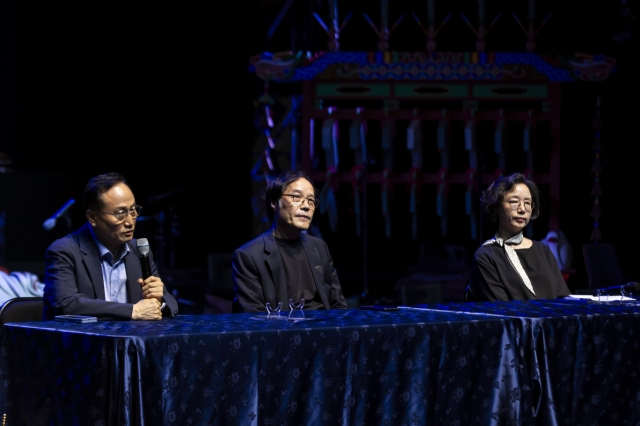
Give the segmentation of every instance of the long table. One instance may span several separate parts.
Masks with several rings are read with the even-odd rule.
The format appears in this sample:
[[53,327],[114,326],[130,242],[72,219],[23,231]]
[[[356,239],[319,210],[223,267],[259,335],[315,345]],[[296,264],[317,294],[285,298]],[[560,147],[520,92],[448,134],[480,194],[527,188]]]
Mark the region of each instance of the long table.
[[640,312],[636,303],[608,303],[574,300],[537,301],[427,305],[383,312],[359,310],[307,311],[277,318],[263,314],[186,315],[160,321],[106,321],[84,324],[51,321],[4,324],[0,337],[0,407],[9,425],[296,425],[561,425],[636,424],[640,419]]

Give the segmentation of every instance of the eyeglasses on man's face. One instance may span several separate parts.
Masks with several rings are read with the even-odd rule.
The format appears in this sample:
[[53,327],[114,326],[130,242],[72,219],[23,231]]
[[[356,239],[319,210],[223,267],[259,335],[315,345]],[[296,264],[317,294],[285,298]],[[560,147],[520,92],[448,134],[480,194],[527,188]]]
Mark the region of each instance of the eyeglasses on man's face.
[[115,212],[103,212],[101,213],[109,214],[113,215],[118,221],[124,221],[130,215],[134,220],[140,214],[142,207],[138,205],[134,205],[130,210],[121,209]]
[[510,210],[514,211],[519,209],[520,204],[522,204],[525,211],[527,212],[531,212],[532,210],[533,204],[531,201],[527,200],[523,201],[515,200],[507,200],[506,202],[508,203]]
[[310,209],[314,209],[318,206],[319,202],[318,200],[313,197],[305,197],[301,195],[297,194],[283,194],[281,195],[291,197],[291,201],[294,206],[299,206],[304,202],[302,201],[306,200]]

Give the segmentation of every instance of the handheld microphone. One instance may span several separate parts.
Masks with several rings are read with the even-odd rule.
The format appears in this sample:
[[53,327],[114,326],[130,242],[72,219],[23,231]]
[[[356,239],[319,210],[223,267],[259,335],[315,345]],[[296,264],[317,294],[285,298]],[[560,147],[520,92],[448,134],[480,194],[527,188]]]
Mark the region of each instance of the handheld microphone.
[[[137,249],[141,265],[143,280],[145,280],[152,275],[150,263],[150,249],[148,241],[146,238],[138,238],[137,241]],[[164,309],[166,305],[166,302],[162,302],[160,310]]]
[[141,238],[137,240],[137,249],[142,268],[143,280],[145,280],[152,275],[151,270],[149,252],[150,254],[150,249],[148,241],[146,238]]
[[75,203],[75,199],[70,199],[51,217],[43,223],[43,228],[48,231],[54,228],[56,224],[58,218],[65,214],[68,209]]
[[630,282],[625,284],[621,285],[614,286],[596,289],[593,293],[594,296],[600,296],[612,293],[618,293],[622,294],[623,291],[635,291],[640,292],[640,282]]

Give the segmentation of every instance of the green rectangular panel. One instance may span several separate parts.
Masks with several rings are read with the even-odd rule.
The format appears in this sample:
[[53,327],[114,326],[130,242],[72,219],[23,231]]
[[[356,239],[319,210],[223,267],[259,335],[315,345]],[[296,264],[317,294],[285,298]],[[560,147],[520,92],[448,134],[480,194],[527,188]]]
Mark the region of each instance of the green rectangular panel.
[[399,97],[434,98],[464,98],[468,97],[469,89],[468,85],[456,84],[396,84],[394,91],[394,96]]
[[329,83],[318,83],[316,86],[316,96],[321,97],[388,97],[390,94],[390,88],[389,84],[370,84],[366,83],[362,84],[354,83],[337,84]]
[[488,85],[481,84],[473,86],[473,96],[476,98],[536,98],[542,99],[548,97],[548,87],[545,85],[512,85],[508,84],[502,85]]

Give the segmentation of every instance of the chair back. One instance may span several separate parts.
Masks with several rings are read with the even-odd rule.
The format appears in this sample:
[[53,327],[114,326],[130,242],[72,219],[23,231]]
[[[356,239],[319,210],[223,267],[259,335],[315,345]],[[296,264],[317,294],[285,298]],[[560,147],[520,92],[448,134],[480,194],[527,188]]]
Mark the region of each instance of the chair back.
[[43,318],[43,297],[17,297],[7,300],[0,308],[0,327],[9,322],[41,321]]
[[621,285],[625,283],[624,276],[619,264],[614,246],[610,243],[605,243],[600,242],[596,243],[588,243],[583,246],[583,252],[584,260],[590,287],[592,289]]
[[435,303],[443,303],[443,293],[442,286],[439,282],[435,284],[403,284],[401,287],[401,299],[402,305],[406,306]]

